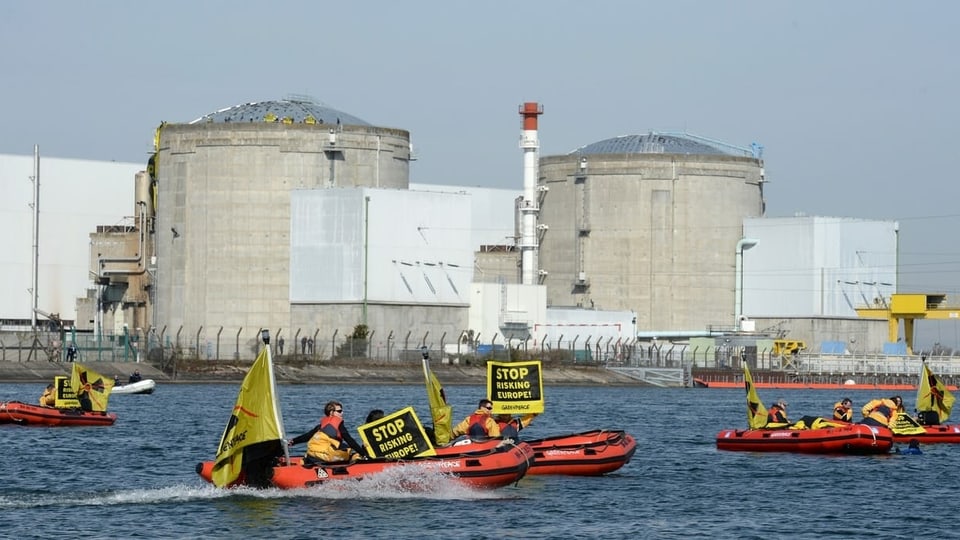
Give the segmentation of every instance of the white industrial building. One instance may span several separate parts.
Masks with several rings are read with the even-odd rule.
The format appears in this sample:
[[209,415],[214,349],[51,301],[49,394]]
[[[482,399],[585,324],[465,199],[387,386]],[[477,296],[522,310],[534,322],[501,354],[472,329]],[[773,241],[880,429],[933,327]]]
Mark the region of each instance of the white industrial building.
[[[0,154],[0,182],[5,193],[0,200],[0,226],[6,234],[0,256],[0,318],[5,329],[23,328],[33,322],[34,301],[38,311],[56,315],[65,320],[76,321],[77,301],[93,284],[91,258],[91,237],[99,228],[134,226],[135,206],[134,202],[135,174],[144,169],[144,164],[109,162],[43,157],[38,149],[37,155],[18,155]],[[36,300],[33,293],[34,261],[37,265]],[[34,197],[39,196],[38,215],[34,213]],[[35,177],[39,177],[39,194],[35,193]],[[38,225],[38,235],[34,235],[34,225]]]
[[[886,321],[861,320],[854,309],[858,306],[875,306],[886,302],[897,289],[898,247],[898,222],[835,217],[803,216],[785,218],[748,218],[744,220],[744,237],[751,240],[750,247],[742,251],[742,315],[755,322],[757,330],[775,329],[796,339],[870,343],[884,343],[887,339]],[[734,246],[729,247],[729,258],[737,257]]]

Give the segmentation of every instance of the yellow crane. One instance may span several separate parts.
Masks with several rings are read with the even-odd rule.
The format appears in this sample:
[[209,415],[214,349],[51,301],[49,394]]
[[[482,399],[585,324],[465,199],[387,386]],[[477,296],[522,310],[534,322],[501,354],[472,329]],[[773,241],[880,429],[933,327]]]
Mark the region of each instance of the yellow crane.
[[913,354],[914,321],[918,319],[937,320],[960,319],[960,306],[945,306],[946,294],[905,293],[891,294],[891,299],[888,305],[861,306],[854,309],[861,318],[884,319],[888,320],[888,334],[890,343],[898,340],[900,321],[904,323],[904,340],[906,344],[908,354]]

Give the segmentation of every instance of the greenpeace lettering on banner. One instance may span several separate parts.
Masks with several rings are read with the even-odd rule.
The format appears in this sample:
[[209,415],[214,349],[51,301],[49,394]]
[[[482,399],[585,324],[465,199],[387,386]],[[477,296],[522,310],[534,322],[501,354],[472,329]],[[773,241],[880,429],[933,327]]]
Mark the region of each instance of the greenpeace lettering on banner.
[[541,362],[539,360],[526,362],[488,362],[487,394],[494,404],[494,413],[521,413],[525,414],[532,413],[538,414],[544,412],[544,406]]
[[424,429],[412,407],[408,407],[367,424],[363,424],[357,428],[369,456],[395,459],[416,456],[428,456],[437,455]]

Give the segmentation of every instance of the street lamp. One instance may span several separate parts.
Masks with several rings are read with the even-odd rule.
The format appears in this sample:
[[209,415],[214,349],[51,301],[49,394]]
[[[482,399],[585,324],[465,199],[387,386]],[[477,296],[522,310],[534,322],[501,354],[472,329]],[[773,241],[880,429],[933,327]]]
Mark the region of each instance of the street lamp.
[[742,324],[741,317],[742,313],[743,291],[743,252],[755,246],[760,241],[756,239],[741,238],[736,245],[736,253],[735,276],[736,285],[735,298],[735,327],[738,331],[742,329]]

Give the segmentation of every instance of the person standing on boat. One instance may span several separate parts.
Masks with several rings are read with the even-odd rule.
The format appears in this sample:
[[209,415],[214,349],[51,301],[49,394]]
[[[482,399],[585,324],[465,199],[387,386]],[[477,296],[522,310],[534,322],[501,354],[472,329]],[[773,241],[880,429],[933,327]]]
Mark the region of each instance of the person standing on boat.
[[468,435],[472,438],[495,437],[500,437],[501,434],[499,426],[492,416],[493,403],[487,399],[483,399],[479,401],[477,410],[454,427],[451,434],[452,439],[464,435]]
[[849,398],[844,398],[839,402],[835,403],[834,407],[833,418],[835,420],[846,422],[853,422],[853,417],[852,400]]
[[324,410],[325,415],[313,429],[289,441],[290,446],[304,442],[308,442],[306,455],[308,460],[316,462],[340,462],[349,461],[355,456],[364,456],[365,452],[363,448],[350,434],[343,421],[343,408],[341,402],[331,401],[325,405]]
[[767,418],[767,423],[765,427],[770,428],[778,428],[785,427],[790,424],[787,414],[787,402],[781,398],[768,409]]
[[54,407],[56,402],[55,384],[48,384],[39,399],[40,406]]
[[889,427],[899,414],[899,409],[902,405],[902,400],[898,395],[891,398],[883,398],[875,399],[865,404],[861,411],[864,418],[860,423],[864,424],[878,426]]
[[530,424],[537,414],[528,414],[519,418],[515,418],[509,414],[499,414],[494,418],[498,425],[502,437],[511,439],[516,442],[520,441],[519,432]]

